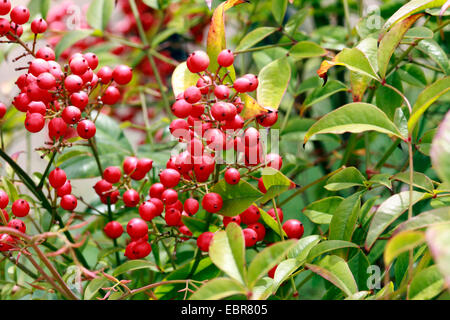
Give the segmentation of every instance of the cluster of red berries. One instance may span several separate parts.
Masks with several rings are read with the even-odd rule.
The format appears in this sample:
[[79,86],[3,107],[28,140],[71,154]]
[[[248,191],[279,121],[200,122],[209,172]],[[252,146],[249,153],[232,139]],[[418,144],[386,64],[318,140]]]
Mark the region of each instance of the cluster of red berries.
[[[15,218],[10,220],[10,217],[6,209],[10,201],[8,194],[4,191],[0,189],[0,225],[5,225],[18,231],[22,233],[26,233],[26,226],[24,222],[17,218],[21,218],[27,216],[30,210],[30,205],[26,200],[22,199],[18,199],[14,201],[11,207],[11,212]],[[0,251],[7,251],[14,250],[15,246],[16,238],[8,234],[4,233],[5,234],[0,234]]]
[[[35,44],[32,51],[26,46],[27,53],[15,59],[16,61],[28,55],[32,55],[33,59],[28,66],[17,70],[26,69],[27,73],[21,74],[16,83],[21,92],[14,98],[13,105],[20,111],[26,113],[25,128],[32,133],[40,132],[47,123],[50,140],[54,140],[74,135],[74,126],[79,137],[86,139],[92,138],[96,131],[95,123],[89,118],[93,109],[100,109],[104,105],[114,105],[120,100],[121,96],[118,86],[128,84],[132,79],[132,69],[122,64],[113,69],[105,66],[95,72],[99,64],[99,58],[93,53],[76,53],[71,56],[67,64],[63,68],[55,59],[55,52],[49,47],[43,47],[34,52]],[[18,27],[27,22],[30,14],[26,7],[19,6],[11,10],[11,24],[4,19],[0,21],[0,36],[6,35],[11,42],[17,42],[26,47],[19,39],[21,33]],[[45,32],[47,28],[47,22],[41,18],[37,18],[31,24],[31,31],[37,34]],[[9,0],[2,0],[0,7],[5,13],[10,5]],[[92,95],[98,98],[91,101]]]

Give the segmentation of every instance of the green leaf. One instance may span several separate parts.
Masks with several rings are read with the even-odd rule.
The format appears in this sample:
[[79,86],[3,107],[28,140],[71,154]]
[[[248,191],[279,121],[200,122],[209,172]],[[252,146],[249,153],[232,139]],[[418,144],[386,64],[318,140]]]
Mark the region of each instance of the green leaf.
[[348,241],[338,240],[325,240],[315,246],[310,252],[308,256],[308,261],[312,261],[319,256],[325,253],[339,249],[351,247],[355,248],[359,248],[359,246],[353,243]]
[[[259,209],[261,216],[261,218],[265,224],[277,234],[281,237],[280,233],[280,229],[276,219],[275,219],[266,212],[260,208]],[[287,236],[284,230],[282,230],[283,237],[285,237],[286,239]]]
[[121,274],[131,271],[143,269],[148,269],[153,271],[160,272],[159,268],[152,262],[151,262],[147,260],[130,260],[126,262],[117,267],[113,272],[113,276],[116,277]]
[[354,167],[348,167],[338,172],[328,179],[324,189],[331,191],[336,191],[356,186],[364,186],[365,181],[366,181],[365,177],[361,174],[359,170]]
[[11,180],[6,177],[7,176],[2,176],[1,178],[3,186],[6,190],[6,193],[9,195],[10,203],[12,203],[18,199],[19,199],[19,195],[18,191],[16,187],[11,181]]
[[30,12],[30,18],[34,18],[36,15],[40,14],[42,18],[46,19],[48,11],[50,7],[51,0],[31,0],[28,4],[27,6]]
[[158,2],[158,0],[143,0],[143,4],[144,3],[148,6],[156,10],[159,10],[160,8]]
[[235,216],[241,213],[257,200],[262,197],[263,194],[249,183],[241,179],[239,183],[234,185],[227,184],[222,178],[216,185],[214,185],[211,191],[217,193],[222,196],[223,201],[223,205],[221,210],[216,213],[226,216]]
[[411,15],[424,10],[437,7],[441,7],[447,0],[413,0],[408,2],[396,11],[386,22],[383,28],[387,30],[389,28],[393,26],[400,21]]
[[325,55],[327,51],[319,45],[311,41],[301,41],[296,44],[292,46],[289,52],[290,57],[294,59],[294,61],[296,61],[307,58],[317,57]]
[[272,34],[277,30],[277,28],[271,27],[260,27],[253,30],[249,33],[243,38],[235,49],[235,51],[240,51],[248,49],[252,47],[256,44]]
[[329,240],[341,240],[350,241],[356,226],[356,224],[359,213],[361,197],[361,192],[358,192],[343,200],[336,209],[331,220],[329,230]]
[[423,232],[413,231],[405,231],[400,233],[399,233],[389,240],[385,248],[384,255],[384,261],[386,266],[390,265],[394,260],[396,258],[401,254],[410,250],[411,250],[425,242],[425,237]]
[[450,251],[448,250],[448,246],[450,242],[450,223],[443,223],[432,226],[426,230],[426,239],[432,255],[441,273],[444,277],[447,288],[450,284]]
[[222,299],[238,294],[246,294],[245,288],[238,282],[232,279],[224,278],[217,278],[209,281],[197,290],[190,298],[190,300],[217,300]]
[[421,271],[412,279],[408,293],[408,300],[429,300],[435,297],[444,290],[444,279],[437,266],[433,265]]
[[[429,39],[433,38],[433,31],[426,27],[420,26],[418,27],[414,27],[409,29],[404,36],[404,38],[421,39]],[[420,46],[420,41],[419,44]]]
[[271,269],[276,265],[281,262],[289,250],[294,246],[297,241],[293,240],[289,240],[287,241],[279,242],[267,247],[256,255],[253,259],[249,266],[248,271],[248,279],[247,284],[249,288],[253,288],[257,281],[265,275]]
[[350,296],[358,292],[357,284],[346,261],[337,256],[331,255],[325,257],[317,264],[306,264],[307,268],[313,272],[319,275],[332,283],[346,294],[346,296]]
[[194,217],[186,216],[182,215],[182,221],[186,226],[193,234],[197,236],[206,231],[207,231],[208,227],[207,223],[203,220]]
[[[385,230],[389,227],[389,225],[397,219],[408,209],[410,200],[409,191],[404,191],[390,197],[381,204],[375,213],[370,225],[367,236],[366,240],[365,245],[366,250],[370,250],[373,245],[377,239],[382,233]],[[428,196],[421,192],[413,191],[412,202],[414,204]]]
[[182,62],[175,69],[172,75],[172,88],[175,96],[179,95],[179,94],[184,92],[187,88],[191,86],[195,86],[199,78],[199,76],[190,72],[187,67],[186,62]]
[[445,182],[450,182],[450,112],[447,112],[446,116],[442,122],[439,126],[437,131],[433,139],[430,154],[433,166],[437,173],[440,178]]
[[242,229],[235,223],[229,223],[226,230],[215,233],[209,249],[209,254],[212,261],[216,266],[232,278],[245,285],[246,278],[245,265],[245,244]]
[[437,131],[437,128],[433,128],[425,132],[422,137],[418,140],[418,142],[416,146],[418,150],[419,151],[425,155],[430,156],[430,152],[432,141]]
[[299,239],[297,242],[290,250],[287,254],[288,258],[294,258],[300,261],[305,261],[308,256],[309,253],[313,247],[319,243],[321,239],[319,235],[312,235]]
[[438,66],[444,74],[449,74],[450,71],[449,66],[449,61],[446,53],[437,42],[431,39],[426,39],[419,42],[416,48],[428,55],[429,55],[432,60],[435,61]]
[[[399,94],[389,87],[380,85],[375,91],[376,99],[376,105],[383,111],[387,114],[390,119],[394,119],[395,111],[400,108],[403,102],[402,98]],[[386,83],[394,87],[402,92],[403,91],[402,80],[398,72],[394,72],[391,76],[386,79]]]
[[57,60],[61,54],[62,53],[68,48],[72,46],[79,41],[92,35],[92,31],[88,30],[76,30],[68,32],[64,35],[58,43],[55,48],[55,55]]
[[306,98],[304,102],[302,107],[302,111],[307,108],[339,92],[345,91],[349,90],[347,86],[341,82],[337,80],[330,80],[323,86],[319,86],[312,92]]
[[[432,192],[434,189],[433,183],[431,179],[426,176],[425,174],[418,172],[413,172],[413,184],[414,186],[429,192]],[[409,171],[405,171],[405,172],[398,173],[393,176],[392,177],[393,180],[398,180],[406,184],[409,184]]]
[[100,30],[104,31],[107,27],[112,14],[114,10],[115,2],[114,0],[93,0],[89,6],[86,14],[86,18],[89,25],[94,29]]
[[378,55],[378,61],[379,73],[384,80],[389,64],[389,62],[395,50],[400,43],[404,35],[407,31],[423,14],[418,14],[409,17],[403,20],[399,23],[394,26],[391,30],[384,35],[379,44]]
[[257,90],[257,100],[260,105],[264,107],[271,107],[277,110],[286,91],[291,75],[291,71],[290,66],[286,57],[283,57],[272,62],[263,68],[258,74],[259,84]]
[[391,178],[390,180],[391,176],[392,175],[385,173],[381,174],[376,174],[371,177],[369,181],[370,184],[376,183],[385,186],[390,189],[392,189]]
[[272,13],[274,17],[276,22],[280,25],[282,24],[286,11],[288,3],[288,0],[272,0]]
[[353,102],[359,102],[363,100],[364,94],[372,80],[371,78],[365,75],[358,73],[350,71],[350,81],[352,97],[353,97]]
[[356,48],[348,49],[350,48],[345,48],[334,57],[332,61],[323,61],[318,71],[317,72],[319,76],[323,77],[330,68],[336,65],[344,66],[350,70],[354,72],[360,73],[376,80],[380,80],[373,67],[369,61],[368,58],[360,49]]
[[443,78],[438,80],[427,87],[421,92],[416,101],[412,109],[412,113],[410,118],[408,122],[408,128],[410,132],[412,132],[420,118],[424,113],[437,99],[450,90],[450,76]]
[[443,207],[424,212],[416,216],[415,216],[399,225],[395,230],[394,233],[403,231],[408,230],[413,230],[425,228],[437,223],[446,222],[450,222],[450,207]]
[[91,280],[85,289],[84,294],[84,300],[90,300],[95,297],[98,292],[101,288],[105,286],[105,285],[108,281],[108,279],[102,276]]
[[332,217],[340,203],[342,202],[343,198],[334,196],[335,197],[330,197],[318,200],[310,204],[303,209],[303,214],[309,218],[313,223],[320,224],[330,224]]
[[254,300],[264,300],[268,298],[269,296],[273,294],[273,290],[274,280],[267,276],[257,281],[256,285],[253,288],[251,292],[251,299]]
[[288,279],[288,277],[300,267],[304,262],[305,261],[300,261],[296,259],[291,258],[283,261],[279,263],[276,269],[273,280],[274,280],[272,286],[272,292],[276,292],[281,284]]
[[406,82],[414,86],[419,87],[424,87],[428,84],[425,73],[424,72],[422,68],[416,65],[411,63],[407,63],[399,68],[395,73],[398,73],[402,81]]
[[375,106],[367,103],[350,103],[339,108],[325,115],[319,120],[309,129],[304,138],[304,144],[308,141],[310,137],[316,134],[329,133],[342,134],[340,133],[349,132],[358,133],[372,130],[391,135],[404,139],[399,130],[392,121],[388,118],[386,114]]
[[264,195],[260,201],[264,203],[272,199],[286,191],[294,184],[289,178],[284,175],[279,171],[273,168],[269,167],[265,167],[262,171],[262,175],[263,183],[267,191]]

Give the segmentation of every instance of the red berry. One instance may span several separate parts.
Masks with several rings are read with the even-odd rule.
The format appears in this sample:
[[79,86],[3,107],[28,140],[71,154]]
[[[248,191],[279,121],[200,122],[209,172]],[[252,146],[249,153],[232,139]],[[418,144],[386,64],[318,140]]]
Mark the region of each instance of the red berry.
[[277,122],[278,118],[278,111],[274,109],[268,108],[268,111],[257,117],[256,119],[259,124],[265,127],[270,127],[274,125]]
[[80,109],[74,106],[67,106],[63,111],[61,115],[62,118],[66,124],[75,124],[79,122],[81,117],[81,113]]
[[251,92],[257,89],[259,82],[257,76],[252,74],[247,74],[242,77],[245,78],[250,81],[250,84],[248,90],[248,92]]
[[80,109],[80,111],[83,111],[87,105],[89,101],[89,98],[86,92],[82,91],[78,92],[73,93],[70,97],[70,100],[72,104],[73,105]]
[[99,61],[99,60],[96,54],[92,53],[86,53],[83,55],[86,60],[88,63],[89,67],[93,70],[94,70],[97,68]]
[[258,222],[259,219],[261,215],[259,209],[259,208],[254,205],[251,205],[251,206],[241,213],[240,216],[242,223],[249,225]]
[[202,96],[202,94],[200,90],[195,86],[190,86],[192,87],[188,87],[184,92],[184,98],[188,103],[192,104],[196,103],[201,100]]
[[36,77],[45,72],[49,72],[50,71],[50,67],[49,63],[46,60],[38,58],[33,60],[32,60],[29,66],[29,73],[30,73]]
[[44,128],[45,122],[44,116],[42,114],[36,113],[28,113],[25,119],[25,127],[29,132],[36,133],[40,131]]
[[237,79],[236,79],[233,84],[233,87],[237,92],[242,93],[248,92],[250,90],[251,84],[249,80],[246,78],[242,77]]
[[250,228],[246,228],[242,230],[244,235],[245,245],[247,247],[251,247],[255,245],[257,241],[258,237],[256,231]]
[[126,207],[136,207],[140,200],[140,199],[139,195],[137,191],[133,189],[128,189],[130,190],[125,191],[123,195],[123,200]]
[[138,259],[140,259],[144,258],[150,254],[152,250],[151,245],[147,242],[137,241],[137,243],[133,248],[134,253]]
[[11,228],[15,229],[20,232],[23,233],[27,232],[26,231],[26,226],[24,222],[18,219],[14,219],[10,220],[7,226]]
[[299,221],[295,219],[289,219],[284,223],[282,227],[289,239],[299,239],[303,236],[304,230],[303,224]]
[[125,65],[120,65],[116,67],[115,67],[112,75],[113,79],[117,84],[122,85],[128,84],[132,79],[133,74],[132,73],[132,69],[129,67]]
[[125,158],[123,165],[123,170],[126,175],[129,175],[133,173],[136,169],[138,161],[138,158],[129,156]]
[[148,227],[147,223],[143,220],[138,218],[133,218],[128,222],[127,227],[127,232],[129,236],[133,239],[138,239],[148,235]]
[[267,190],[264,184],[263,179],[262,177],[258,179],[258,186],[259,190],[263,193],[267,193]]
[[184,99],[179,99],[181,100],[178,100],[172,105],[171,110],[174,115],[179,118],[185,118],[189,116],[192,110],[192,105],[189,103]]
[[236,224],[240,225],[241,221],[241,219],[240,215],[236,215],[238,216],[231,217],[227,217],[227,216],[223,218],[223,221],[224,227],[227,227],[228,224],[232,222],[236,223]]
[[[47,61],[51,61],[55,60],[55,53],[53,49],[49,47],[46,46],[41,48],[36,52],[36,57]],[[49,67],[52,68],[52,66]]]
[[199,208],[199,203],[196,199],[192,198],[188,198],[184,203],[184,209],[190,216],[194,215],[198,212]]
[[277,170],[280,170],[282,166],[282,159],[280,155],[272,153],[271,153],[267,155],[266,155],[265,159],[267,167],[271,167]]
[[30,17],[30,13],[28,9],[24,6],[19,5],[19,6],[14,7],[10,13],[11,20],[15,23],[19,25],[21,25],[27,23]]
[[161,183],[155,183],[150,187],[149,194],[151,198],[156,198],[161,199],[163,193],[165,189],[164,185]]
[[139,207],[139,214],[142,219],[146,221],[150,221],[155,217],[159,215],[158,210],[158,209],[155,204],[149,201],[144,201]]
[[40,34],[45,32],[47,29],[47,23],[44,19],[40,18],[37,18],[33,20],[31,24],[31,31],[36,34]]
[[171,122],[169,129],[171,133],[175,138],[188,140],[187,139],[189,136],[189,125],[186,120],[182,119],[176,119]]
[[279,266],[277,265],[276,264],[273,268],[268,271],[268,276],[273,279],[277,268]]
[[149,201],[155,205],[157,210],[156,212],[156,216],[157,216],[161,215],[164,210],[164,204],[160,199],[156,198],[150,198],[150,200]]
[[228,99],[230,94],[230,91],[228,87],[224,85],[219,85],[215,88],[214,93],[214,94],[217,99],[224,100]]
[[2,209],[6,208],[9,203],[9,199],[8,195],[5,191],[1,190],[0,191],[0,209]]
[[[275,220],[277,221],[277,218],[275,212],[273,208],[271,208],[267,213]],[[284,217],[283,214],[283,212],[281,208],[277,208],[278,216],[280,220],[280,222],[282,222]]]
[[116,190],[111,192],[106,194],[107,195],[100,196],[100,199],[102,203],[107,204],[115,204],[118,200],[120,195],[118,190]]
[[[3,218],[0,217],[0,225],[4,225],[5,223],[3,222],[6,222],[6,224],[9,220],[9,216],[6,210],[5,209],[1,209],[0,212],[3,216]],[[3,219],[4,217],[4,221]]]
[[121,173],[122,175],[120,168],[115,166],[111,166],[109,167],[108,167],[104,170],[103,175],[104,179],[110,183],[114,184],[119,182],[121,178]]
[[58,197],[62,197],[66,195],[71,194],[72,190],[72,189],[71,185],[70,180],[67,180],[62,187],[58,188],[57,191],[57,195]]
[[94,189],[97,194],[101,196],[103,195],[112,189],[112,184],[107,181],[103,179],[99,181],[94,185]]
[[137,161],[135,171],[131,174],[131,178],[134,180],[142,180],[145,176],[152,168],[153,164],[153,160],[146,158],[142,158]]
[[167,188],[172,188],[178,185],[178,184],[180,180],[180,174],[177,170],[171,169],[164,169],[160,174],[160,182]]
[[0,251],[6,251],[11,250],[15,242],[14,238],[8,234],[0,234]]
[[266,233],[266,229],[265,229],[264,225],[258,222],[256,222],[256,223],[248,225],[249,228],[254,230],[257,234],[257,241],[262,241],[264,238]]
[[253,127],[249,127],[251,128],[247,128],[244,133],[244,138],[245,146],[248,147],[256,146],[259,143],[260,139],[260,135],[259,131],[255,128]]
[[234,168],[228,168],[225,172],[224,177],[226,182],[229,184],[235,185],[235,184],[239,183],[240,179],[240,174],[238,170]]
[[67,130],[67,125],[65,121],[61,118],[53,118],[48,122],[49,136],[53,139],[58,139],[62,136],[64,136]]
[[[191,237],[193,235],[191,231],[189,230],[187,226],[183,225],[179,227],[179,229],[180,233],[189,237]],[[183,240],[187,240],[190,238],[182,237],[180,238]]]
[[112,79],[113,74],[113,70],[109,67],[107,66],[105,66],[101,68],[100,69],[97,74],[97,76],[102,80],[100,81],[104,84],[108,84]]
[[0,18],[0,37],[6,35],[10,30],[10,22],[7,20],[3,18]]
[[26,112],[29,104],[31,101],[27,94],[25,93],[21,93],[13,99],[13,104],[16,108],[18,110],[22,112]]
[[211,213],[215,213],[221,210],[223,205],[223,201],[221,196],[220,195],[216,193],[211,192],[206,194],[205,194],[202,200],[202,206],[206,211]]
[[181,220],[181,215],[180,211],[174,208],[172,208],[168,210],[166,208],[165,219],[165,220],[168,226],[178,226]]
[[203,78],[201,78],[197,81],[196,86],[196,87],[200,89],[201,93],[205,95],[209,93],[211,89],[210,87],[212,83],[211,79],[207,76],[203,76]]
[[77,126],[77,132],[80,137],[84,139],[89,139],[93,137],[95,135],[96,131],[96,127],[94,123],[90,120],[85,119],[80,121]]
[[236,114],[236,108],[230,104],[225,102],[215,102],[211,108],[211,113],[215,120],[220,121],[230,120],[234,118]]
[[88,70],[89,66],[89,65],[86,59],[82,56],[77,56],[73,58],[70,61],[69,65],[71,70],[73,74],[80,76],[81,76]]
[[0,103],[0,119],[2,119],[6,113],[7,111],[7,110],[6,106],[2,103]]
[[50,172],[48,177],[50,185],[54,188],[57,189],[63,186],[67,180],[66,172],[58,167],[56,168]]
[[10,0],[0,0],[0,15],[6,15],[10,12],[11,8],[11,4]]
[[109,86],[105,91],[102,97],[102,102],[107,105],[113,105],[117,103],[120,100],[121,96],[120,92],[116,87],[112,86]]
[[12,205],[11,209],[13,214],[18,217],[23,217],[27,216],[30,210],[30,207],[27,201],[22,199],[17,199]]
[[44,90],[49,90],[55,87],[56,85],[56,80],[54,76],[50,73],[48,72],[44,72],[39,75],[37,79],[37,83],[39,87],[40,88]]
[[11,41],[16,41],[16,37],[20,38],[23,33],[23,28],[22,26],[17,24],[14,22],[10,22],[10,30],[9,30],[12,34],[16,36],[17,37],[11,36],[10,34],[6,34],[7,39]]
[[123,228],[121,224],[119,222],[115,221],[109,221],[105,226],[103,230],[108,237],[112,239],[115,239],[120,237],[123,233]]
[[206,52],[200,51],[196,51],[189,55],[189,56],[187,60],[187,66],[189,70],[193,73],[197,73],[205,71],[208,68],[210,61],[208,56]]
[[65,80],[64,81],[65,88],[70,92],[72,93],[81,90],[83,86],[83,80],[77,75],[73,74],[68,76],[67,76]]
[[197,238],[197,245],[200,250],[206,252],[210,251],[209,250],[210,245],[214,235],[214,233],[208,231],[203,233]]
[[60,205],[64,210],[71,211],[75,210],[75,209],[77,206],[77,198],[74,196],[70,194],[66,195],[65,195],[61,198]]
[[166,205],[170,205],[175,203],[178,199],[178,194],[175,190],[171,189],[166,189],[162,194],[161,199]]
[[219,53],[217,60],[219,65],[223,67],[228,67],[232,65],[234,61],[234,55],[231,50],[227,49],[225,49]]

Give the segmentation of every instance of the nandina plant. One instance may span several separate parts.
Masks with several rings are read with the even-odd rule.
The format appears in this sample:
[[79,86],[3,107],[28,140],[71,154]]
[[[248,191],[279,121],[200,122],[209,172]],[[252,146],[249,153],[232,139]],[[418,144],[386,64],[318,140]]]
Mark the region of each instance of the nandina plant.
[[[449,272],[447,243],[450,232],[450,138],[448,38],[448,4],[444,1],[411,1],[404,5],[389,2],[374,10],[342,0],[343,8],[314,1],[258,1],[228,0],[219,4],[201,0],[167,1],[134,1],[94,0],[81,9],[76,3],[33,0],[26,6],[0,0],[0,49],[14,67],[15,89],[0,103],[2,176],[0,186],[1,299],[229,299],[448,299]],[[241,24],[239,28],[225,29],[225,19]],[[31,153],[37,153],[43,161],[31,165]],[[339,25],[331,25],[328,14],[335,13]],[[18,136],[26,136],[26,146],[16,141]],[[26,156],[9,150],[25,149]],[[303,25],[307,17],[313,29]]]

